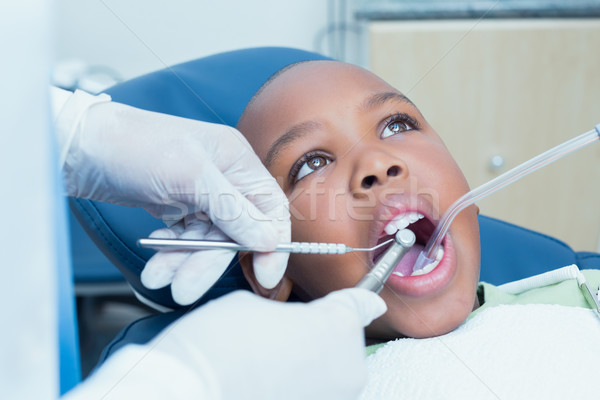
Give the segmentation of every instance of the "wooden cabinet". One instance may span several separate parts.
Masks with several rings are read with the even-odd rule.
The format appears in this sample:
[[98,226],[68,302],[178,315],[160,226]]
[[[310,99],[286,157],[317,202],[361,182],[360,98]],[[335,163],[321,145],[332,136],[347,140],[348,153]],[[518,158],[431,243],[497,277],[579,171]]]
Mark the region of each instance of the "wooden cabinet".
[[[600,19],[520,19],[513,20],[404,21],[370,22],[368,26],[369,68],[411,98],[445,141],[474,188],[539,153],[590,129],[600,122]],[[552,235],[566,242],[576,250],[598,251],[600,244],[600,143],[595,143],[523,179],[479,203],[482,213]]]

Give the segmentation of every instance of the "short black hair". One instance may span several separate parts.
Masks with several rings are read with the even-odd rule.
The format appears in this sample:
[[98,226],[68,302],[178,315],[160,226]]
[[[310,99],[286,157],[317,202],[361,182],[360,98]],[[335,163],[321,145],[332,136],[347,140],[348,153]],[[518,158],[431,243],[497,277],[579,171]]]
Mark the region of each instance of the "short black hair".
[[282,74],[287,71],[301,64],[313,61],[320,61],[318,60],[303,60],[288,65],[280,69],[271,75],[260,87],[248,102],[243,111],[238,121],[237,126],[242,121],[246,112],[260,94],[277,78]]

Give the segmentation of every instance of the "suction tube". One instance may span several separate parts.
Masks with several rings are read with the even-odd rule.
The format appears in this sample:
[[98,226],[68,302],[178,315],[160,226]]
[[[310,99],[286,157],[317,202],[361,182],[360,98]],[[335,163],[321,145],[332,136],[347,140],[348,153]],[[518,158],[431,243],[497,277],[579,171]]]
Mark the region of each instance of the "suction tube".
[[450,225],[456,216],[465,208],[527,175],[559,159],[596,141],[600,140],[600,124],[597,124],[594,129],[567,141],[527,161],[469,192],[453,203],[443,216],[423,251],[419,255],[413,269],[415,271],[423,268],[427,265],[435,261],[435,256]]

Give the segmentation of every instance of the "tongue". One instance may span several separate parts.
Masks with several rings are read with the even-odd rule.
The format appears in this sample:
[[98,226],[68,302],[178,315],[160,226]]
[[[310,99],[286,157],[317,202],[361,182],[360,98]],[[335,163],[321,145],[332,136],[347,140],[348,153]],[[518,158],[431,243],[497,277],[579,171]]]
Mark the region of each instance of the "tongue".
[[409,276],[412,274],[414,265],[419,255],[424,248],[424,246],[419,244],[415,244],[409,251],[401,260],[399,264],[394,268],[394,272],[400,272],[404,276]]

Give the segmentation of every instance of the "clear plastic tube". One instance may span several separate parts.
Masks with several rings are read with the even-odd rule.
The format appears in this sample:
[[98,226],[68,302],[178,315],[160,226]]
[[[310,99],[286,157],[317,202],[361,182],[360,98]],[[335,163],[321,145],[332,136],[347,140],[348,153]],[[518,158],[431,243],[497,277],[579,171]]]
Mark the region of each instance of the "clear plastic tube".
[[443,216],[440,222],[434,231],[423,251],[419,255],[413,269],[414,271],[418,270],[435,261],[435,256],[450,225],[456,216],[465,208],[527,175],[567,155],[600,139],[600,123],[594,129],[567,141],[529,160],[467,193],[453,203]]

